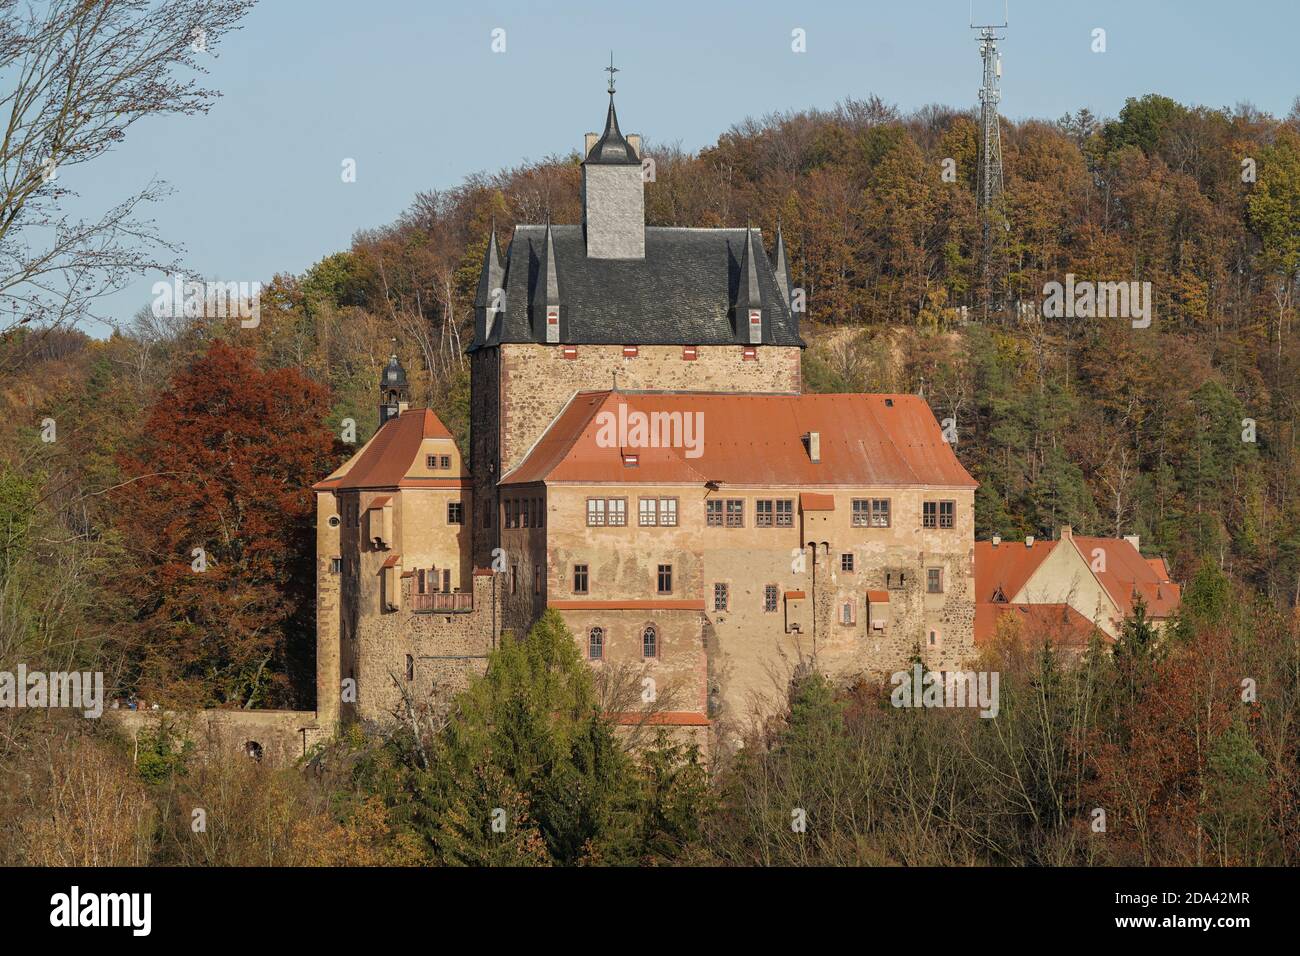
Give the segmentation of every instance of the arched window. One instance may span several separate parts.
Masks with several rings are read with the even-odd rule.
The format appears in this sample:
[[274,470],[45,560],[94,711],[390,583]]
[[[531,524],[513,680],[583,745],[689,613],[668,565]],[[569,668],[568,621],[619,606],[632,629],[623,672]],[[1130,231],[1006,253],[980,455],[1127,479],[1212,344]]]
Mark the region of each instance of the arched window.
[[250,740],[245,743],[244,750],[246,755],[256,761],[261,761],[263,756],[263,750],[262,746],[259,742]]
[[589,632],[589,658],[593,660],[598,660],[603,659],[604,635],[604,630],[600,627],[592,627]]
[[657,657],[657,632],[654,626],[650,625],[645,628],[642,635],[643,643],[643,657],[648,659]]

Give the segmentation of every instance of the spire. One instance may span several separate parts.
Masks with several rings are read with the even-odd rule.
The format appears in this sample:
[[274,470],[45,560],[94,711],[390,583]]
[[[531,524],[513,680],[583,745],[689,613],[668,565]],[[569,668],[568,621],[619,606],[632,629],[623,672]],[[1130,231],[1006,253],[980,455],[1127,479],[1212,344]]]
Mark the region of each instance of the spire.
[[774,268],[776,282],[787,305],[790,306],[791,284],[788,261],[782,233],[781,224],[778,217],[776,241],[775,264]]
[[485,343],[495,332],[505,311],[505,271],[501,262],[495,235],[495,218],[493,218],[490,230],[489,241],[485,252],[474,302],[475,316],[475,341],[480,344]]
[[543,268],[545,275],[545,342],[557,344],[560,340],[560,303],[558,287],[558,279],[552,229],[548,211],[545,232],[543,255],[544,260]]
[[737,294],[736,310],[737,330],[743,341],[753,344],[760,344],[762,339],[762,303],[758,282],[758,271],[753,230],[747,224],[745,245]]
[[640,165],[641,161],[634,147],[620,131],[614,103],[615,84],[613,75],[619,71],[613,64],[613,55],[611,50],[610,66],[605,69],[610,75],[607,91],[609,95],[609,102],[605,127],[601,136],[587,153],[583,163],[606,165]]

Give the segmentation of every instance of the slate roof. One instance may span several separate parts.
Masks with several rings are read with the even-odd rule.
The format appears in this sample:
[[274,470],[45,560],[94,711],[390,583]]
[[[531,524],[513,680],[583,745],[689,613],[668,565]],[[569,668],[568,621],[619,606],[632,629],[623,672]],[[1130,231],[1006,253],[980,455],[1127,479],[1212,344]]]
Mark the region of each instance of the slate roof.
[[585,158],[584,163],[603,165],[641,165],[641,161],[632,146],[620,131],[615,110],[613,93],[611,90],[605,130]]
[[[748,294],[741,288],[748,230],[646,227],[644,260],[588,259],[581,225],[550,225],[554,251],[562,344],[657,345],[701,345],[748,344],[747,319],[736,314],[737,303]],[[477,328],[470,352],[489,344],[545,342],[546,273],[545,225],[517,225],[505,257],[505,312],[496,316],[490,335]],[[790,311],[762,243],[761,232],[755,228],[753,274],[763,306],[763,345],[803,346],[797,319]]]

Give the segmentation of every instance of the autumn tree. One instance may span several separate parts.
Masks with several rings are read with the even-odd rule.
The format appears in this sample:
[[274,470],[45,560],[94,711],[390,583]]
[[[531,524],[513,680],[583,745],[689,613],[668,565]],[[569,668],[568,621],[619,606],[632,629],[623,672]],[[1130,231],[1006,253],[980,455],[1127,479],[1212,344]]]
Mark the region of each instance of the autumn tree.
[[140,692],[192,704],[308,706],[311,702],[314,620],[314,548],[312,483],[329,473],[341,454],[334,437],[322,424],[328,408],[328,393],[293,370],[260,371],[251,352],[218,341],[179,374],[153,405],[136,446],[120,458],[128,482],[115,492],[120,533],[138,565],[120,582],[135,601],[140,639],[136,651]]

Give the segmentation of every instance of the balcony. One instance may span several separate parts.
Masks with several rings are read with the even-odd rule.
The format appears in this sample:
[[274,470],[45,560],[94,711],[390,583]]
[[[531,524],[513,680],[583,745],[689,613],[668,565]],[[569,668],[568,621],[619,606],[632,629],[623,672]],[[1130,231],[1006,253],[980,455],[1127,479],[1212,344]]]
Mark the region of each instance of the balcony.
[[436,592],[432,593],[410,593],[410,604],[411,610],[417,613],[467,613],[473,611],[473,592]]

